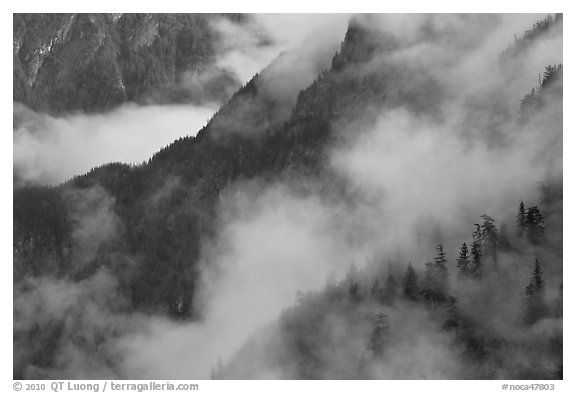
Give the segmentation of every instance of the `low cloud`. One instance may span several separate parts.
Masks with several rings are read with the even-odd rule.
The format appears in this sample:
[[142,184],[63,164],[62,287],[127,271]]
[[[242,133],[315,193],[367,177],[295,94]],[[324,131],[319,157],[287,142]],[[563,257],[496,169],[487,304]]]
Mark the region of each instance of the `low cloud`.
[[126,105],[105,114],[72,114],[57,118],[46,114],[35,113],[20,104],[14,103],[14,133],[13,146],[15,183],[30,183],[48,185],[56,184],[69,179],[73,176],[84,173],[94,167],[111,162],[119,162],[139,164],[151,157],[153,153],[182,136],[195,135],[215,111],[215,108],[189,105],[147,106]]
[[232,71],[243,81],[248,81],[252,76],[266,67],[283,52],[298,52],[303,50],[307,52],[308,56],[302,56],[300,62],[315,62],[313,48],[333,53],[338,48],[347,26],[349,15],[345,14],[255,14],[250,16],[246,22],[239,24],[223,18],[214,22],[213,26],[223,35],[222,53],[217,60],[217,65]]
[[201,288],[195,295],[202,304],[203,320],[195,323],[178,324],[158,318],[152,319],[144,332],[127,337],[120,343],[127,356],[122,368],[132,377],[161,378],[209,378],[211,368],[220,359],[227,361],[254,330],[273,321],[279,311],[291,305],[297,298],[297,291],[308,291],[323,286],[330,271],[341,275],[357,255],[358,250],[346,247],[347,243],[341,237],[346,233],[338,231],[338,214],[332,211],[316,197],[304,198],[283,185],[262,188],[262,184],[245,184],[227,193],[222,204],[222,213],[218,238],[205,247]]
[[[81,376],[88,379],[118,378],[119,374],[114,365],[121,354],[116,351],[115,340],[120,334],[127,334],[138,327],[138,318],[132,317],[122,311],[126,306],[126,300],[118,294],[118,279],[108,269],[103,267],[87,279],[74,282],[49,278],[28,278],[15,286],[14,303],[14,348],[14,371],[20,378],[31,379],[73,379]],[[46,349],[46,342],[50,342],[50,347]]]

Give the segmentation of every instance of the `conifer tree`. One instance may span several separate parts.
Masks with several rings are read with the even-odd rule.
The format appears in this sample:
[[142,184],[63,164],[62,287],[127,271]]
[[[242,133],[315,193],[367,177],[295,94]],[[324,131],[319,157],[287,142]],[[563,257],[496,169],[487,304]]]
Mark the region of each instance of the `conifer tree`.
[[500,226],[500,230],[498,232],[498,241],[497,239],[498,248],[501,250],[507,251],[511,250],[511,244],[508,235],[508,226],[506,222],[502,222]]
[[459,255],[457,259],[457,263],[458,275],[459,278],[464,278],[469,277],[470,273],[469,271],[470,263],[467,244],[465,241],[461,246]]
[[540,96],[536,90],[533,87],[529,94],[525,95],[523,99],[521,99],[520,108],[520,112],[522,116],[522,121],[526,121],[532,112],[533,113],[541,105],[541,101]]
[[473,233],[473,243],[476,243],[480,249],[482,242],[482,234],[481,225],[476,223],[474,224],[476,228]]
[[536,258],[534,268],[529,284],[525,289],[525,297],[524,301],[525,311],[524,320],[527,324],[531,324],[537,321],[544,316],[545,312],[544,299],[543,301],[544,291],[544,282],[539,261]]
[[389,330],[388,318],[386,314],[382,313],[377,313],[375,321],[371,333],[369,337],[367,348],[372,354],[373,358],[382,358],[387,337]]
[[223,379],[224,369],[224,367],[221,358],[218,358],[217,362],[215,366],[211,368],[210,377],[211,380],[218,380]]
[[545,67],[544,75],[542,79],[541,86],[543,88],[545,88],[552,84],[554,81],[562,71],[562,64],[558,65],[549,65]]
[[447,318],[443,325],[443,329],[450,331],[458,331],[461,325],[461,319],[457,305],[458,301],[457,297],[450,296],[448,300],[448,305],[446,309],[447,314]]
[[494,219],[485,214],[480,217],[483,219],[483,223],[481,227],[482,251],[482,254],[492,259],[493,264],[496,265],[497,263],[497,246],[498,232],[496,227],[494,223]]
[[468,275],[473,278],[477,279],[481,277],[483,273],[482,264],[482,260],[481,241],[482,243],[481,226],[475,223],[476,229],[473,234],[473,240],[472,245],[470,251],[470,257],[468,269]]
[[382,294],[382,290],[378,279],[376,278],[375,278],[372,286],[370,292],[370,296],[372,301],[380,301],[381,299]]
[[348,284],[348,296],[349,300],[353,302],[357,302],[361,300],[359,284],[359,273],[356,265],[352,262],[346,276],[346,280]]
[[424,278],[422,284],[422,288],[421,293],[423,298],[427,303],[432,304],[438,302],[438,292],[437,283],[435,279],[435,269],[433,263],[428,262],[425,266],[425,271]]
[[414,301],[418,300],[419,290],[418,285],[418,281],[416,273],[411,264],[409,264],[406,271],[403,281],[403,287],[402,289],[404,298]]
[[482,270],[480,246],[477,242],[473,242],[472,246],[470,251],[471,257],[468,269],[469,276],[476,279],[482,277]]
[[434,304],[445,301],[447,300],[448,286],[448,274],[446,257],[442,245],[438,245],[437,248],[438,252],[433,263],[426,263],[426,270],[421,292],[425,300],[430,304]]
[[544,219],[542,214],[537,206],[533,206],[528,209],[526,216],[526,229],[528,240],[534,244],[539,244],[542,242],[544,235]]
[[387,279],[383,294],[383,298],[385,304],[391,304],[394,300],[397,294],[398,290],[398,285],[395,279],[394,278],[391,270],[389,270]]
[[349,299],[353,302],[358,302],[362,299],[361,298],[359,290],[359,285],[356,281],[352,281],[349,283],[348,296],[349,294]]
[[517,237],[523,237],[524,234],[526,230],[526,213],[524,203],[525,202],[521,201],[517,215]]
[[436,248],[438,252],[434,260],[434,262],[438,269],[443,271],[447,271],[447,263],[446,254],[443,249],[443,245],[439,244]]

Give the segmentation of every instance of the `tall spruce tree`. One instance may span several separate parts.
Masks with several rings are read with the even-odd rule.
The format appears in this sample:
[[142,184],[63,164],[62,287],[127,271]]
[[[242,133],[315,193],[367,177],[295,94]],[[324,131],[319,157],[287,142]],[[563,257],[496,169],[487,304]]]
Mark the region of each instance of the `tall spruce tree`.
[[525,206],[523,201],[521,201],[518,211],[517,216],[517,237],[523,237],[525,232],[526,232],[526,213]]
[[541,86],[544,90],[546,88],[554,82],[562,73],[562,64],[558,64],[560,65],[549,65],[545,67],[544,75],[541,81]]
[[389,270],[386,283],[384,289],[383,296],[383,300],[385,304],[392,304],[397,295],[398,289],[398,285],[395,279],[391,270],[390,268]]
[[480,249],[482,242],[482,228],[480,224],[474,223],[475,229],[473,233],[473,243],[476,243]]
[[470,276],[469,268],[470,262],[468,251],[468,247],[466,241],[461,246],[459,255],[457,259],[457,263],[458,275],[459,278],[466,278]]
[[360,289],[359,282],[359,273],[356,266],[353,262],[350,266],[346,276],[346,280],[348,284],[348,297],[351,302],[359,302],[361,299]]
[[468,271],[469,276],[476,279],[480,278],[483,274],[482,263],[482,255],[481,244],[482,240],[481,227],[479,224],[475,224],[476,228],[473,234],[473,240],[472,245],[470,251],[470,258],[469,262]]
[[437,254],[433,263],[427,263],[424,280],[422,286],[422,294],[427,303],[431,304],[435,304],[446,301],[448,298],[448,273],[446,256],[442,245],[437,245]]
[[528,324],[534,323],[540,319],[545,315],[544,294],[544,282],[540,264],[537,258],[535,261],[534,268],[529,284],[525,289],[524,305],[525,309],[524,321]]
[[404,298],[413,301],[417,301],[419,296],[418,278],[414,269],[411,264],[409,264],[406,271],[403,281],[402,290]]
[[481,260],[481,255],[480,246],[477,242],[473,242],[470,252],[471,256],[469,263],[468,272],[470,277],[477,279],[481,278],[483,272]]
[[437,251],[437,254],[434,260],[434,262],[438,269],[442,271],[447,271],[447,263],[446,254],[444,251],[443,246],[444,245],[440,244],[436,247]]
[[528,209],[526,216],[526,231],[528,240],[534,244],[539,244],[543,241],[544,233],[544,218],[537,206],[533,206]]
[[483,223],[481,227],[482,253],[486,257],[491,259],[494,265],[498,264],[497,263],[497,246],[498,232],[494,222],[493,218],[485,214],[480,217],[483,219]]

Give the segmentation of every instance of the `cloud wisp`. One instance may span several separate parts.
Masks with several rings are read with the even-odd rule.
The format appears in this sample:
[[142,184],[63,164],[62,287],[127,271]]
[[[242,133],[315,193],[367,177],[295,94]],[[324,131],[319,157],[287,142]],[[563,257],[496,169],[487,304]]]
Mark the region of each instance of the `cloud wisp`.
[[21,182],[48,185],[54,185],[86,172],[92,168],[106,163],[117,162],[139,164],[151,157],[153,153],[182,136],[195,135],[215,111],[214,107],[201,107],[189,105],[147,106],[125,105],[108,113],[98,114],[73,114],[57,118],[46,114],[34,113],[19,104],[15,104],[14,111],[15,115],[14,144],[13,148],[15,177]]

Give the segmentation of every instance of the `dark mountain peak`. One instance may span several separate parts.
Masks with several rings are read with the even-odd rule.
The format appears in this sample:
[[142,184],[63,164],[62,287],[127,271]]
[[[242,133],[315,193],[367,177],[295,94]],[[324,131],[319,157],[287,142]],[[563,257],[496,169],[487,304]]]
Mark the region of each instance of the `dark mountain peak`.
[[332,65],[333,70],[339,71],[343,68],[345,64],[360,64],[365,63],[371,59],[375,54],[381,53],[387,50],[392,50],[398,46],[397,40],[390,34],[385,33],[382,29],[378,28],[376,16],[366,15],[352,17],[341,46],[341,50],[339,56],[335,56]]

